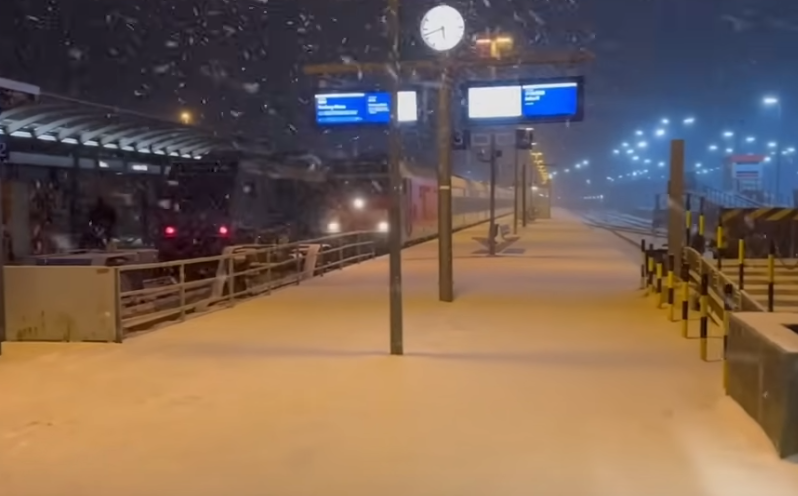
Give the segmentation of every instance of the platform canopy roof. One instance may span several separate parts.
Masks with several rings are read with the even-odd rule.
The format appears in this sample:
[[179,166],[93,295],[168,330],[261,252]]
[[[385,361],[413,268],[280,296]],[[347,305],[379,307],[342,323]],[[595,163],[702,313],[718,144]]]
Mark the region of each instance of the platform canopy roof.
[[255,153],[264,147],[252,143],[247,145],[232,137],[224,137],[212,131],[134,112],[53,95],[43,95],[39,101],[4,111],[0,116],[0,135],[4,135],[77,145],[101,147],[126,151],[189,158],[199,158],[210,153],[247,149]]

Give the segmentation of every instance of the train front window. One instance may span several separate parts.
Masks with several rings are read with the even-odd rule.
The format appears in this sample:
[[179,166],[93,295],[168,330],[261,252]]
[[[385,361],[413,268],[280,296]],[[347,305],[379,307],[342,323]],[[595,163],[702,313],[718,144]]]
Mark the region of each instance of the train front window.
[[204,163],[175,164],[171,167],[167,179],[165,208],[174,212],[199,215],[203,216],[216,214],[225,216],[229,213],[232,193],[235,186],[235,170],[230,164]]
[[338,193],[338,199],[340,206],[353,211],[361,211],[386,208],[385,199],[388,189],[387,181],[373,179],[349,180],[342,181],[334,186]]

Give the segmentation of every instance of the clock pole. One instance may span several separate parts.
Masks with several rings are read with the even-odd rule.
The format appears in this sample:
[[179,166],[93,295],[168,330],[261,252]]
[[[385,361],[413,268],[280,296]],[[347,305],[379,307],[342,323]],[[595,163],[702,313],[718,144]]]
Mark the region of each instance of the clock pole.
[[403,231],[401,210],[402,200],[402,180],[400,164],[401,145],[398,127],[398,94],[400,73],[399,58],[400,27],[398,14],[399,0],[389,0],[388,11],[388,25],[391,37],[390,58],[390,70],[391,116],[389,127],[388,150],[390,191],[389,208],[389,291],[390,335],[390,355],[403,355],[403,316],[401,256]]
[[444,54],[438,101],[438,208],[439,266],[439,301],[452,302],[454,298],[453,281],[453,250],[451,178],[452,174],[451,151],[452,132],[451,127],[451,68],[449,58]]

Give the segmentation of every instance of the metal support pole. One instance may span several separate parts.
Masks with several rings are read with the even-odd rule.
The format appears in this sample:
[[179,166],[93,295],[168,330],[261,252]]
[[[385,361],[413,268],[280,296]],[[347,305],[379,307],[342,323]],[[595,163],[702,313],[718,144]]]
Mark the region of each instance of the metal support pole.
[[400,166],[400,139],[398,126],[399,52],[399,16],[398,8],[399,0],[389,0],[388,17],[388,24],[391,35],[391,41],[390,60],[393,73],[389,75],[390,79],[391,103],[391,116],[389,134],[389,166],[390,188],[389,229],[389,277],[390,331],[390,354],[395,355],[403,355],[403,317],[401,256],[402,242],[401,208],[402,200],[402,180]]
[[495,133],[491,132],[490,137],[490,144],[489,148],[490,156],[490,192],[489,207],[490,211],[489,230],[489,255],[493,257],[496,253],[496,237],[497,231],[495,221],[496,221],[495,200],[497,174],[496,151],[496,138]]
[[513,181],[514,191],[513,227],[513,234],[517,234],[519,211],[519,188],[520,184],[519,177],[519,165],[520,155],[518,146],[516,146],[514,158],[514,177]]
[[[79,233],[83,232],[82,223],[80,217],[80,208],[78,200],[81,196],[79,177],[81,173],[80,166],[80,158],[75,150],[72,155],[72,167],[69,171],[69,188],[68,192],[69,198],[69,225],[72,233]],[[95,167],[98,167],[98,163],[95,160]],[[95,168],[94,174],[98,174]]]
[[672,140],[670,146],[670,172],[668,193],[669,197],[668,208],[668,251],[677,261],[681,262],[681,254],[684,243],[685,210],[684,199],[684,140]]
[[527,174],[527,170],[530,164],[526,163],[521,167],[522,175],[522,196],[521,200],[522,202],[522,227],[527,227],[527,213],[528,209],[527,202],[530,186],[528,183]]
[[439,301],[452,302],[454,298],[453,291],[453,251],[451,178],[452,174],[451,151],[451,71],[448,64],[444,61],[438,98],[438,208],[439,258],[438,262],[439,282]]
[[779,205],[780,199],[781,182],[783,140],[784,130],[782,114],[782,105],[780,101],[777,105],[778,117],[778,127],[776,147],[775,187],[774,190],[775,197],[770,204]]
[[[9,225],[11,220],[10,215],[7,223],[5,218],[6,214],[4,210],[4,189],[7,185],[7,176],[6,171],[7,165],[0,159],[0,348],[2,347],[2,342],[6,340],[6,319],[5,296],[5,287],[4,270],[6,263],[6,243],[5,239],[6,230],[10,231]],[[1,141],[0,145],[5,146]],[[2,354],[2,350],[0,349],[0,354]]]

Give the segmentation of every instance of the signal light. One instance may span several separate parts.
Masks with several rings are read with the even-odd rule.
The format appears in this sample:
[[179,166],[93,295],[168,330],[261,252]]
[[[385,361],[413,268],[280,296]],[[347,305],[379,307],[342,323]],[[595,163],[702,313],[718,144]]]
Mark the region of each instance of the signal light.
[[173,236],[176,234],[176,230],[175,228],[171,226],[167,226],[164,230],[164,234],[167,236]]
[[227,227],[225,226],[220,226],[218,230],[219,235],[223,236],[227,236],[229,233],[229,231]]

